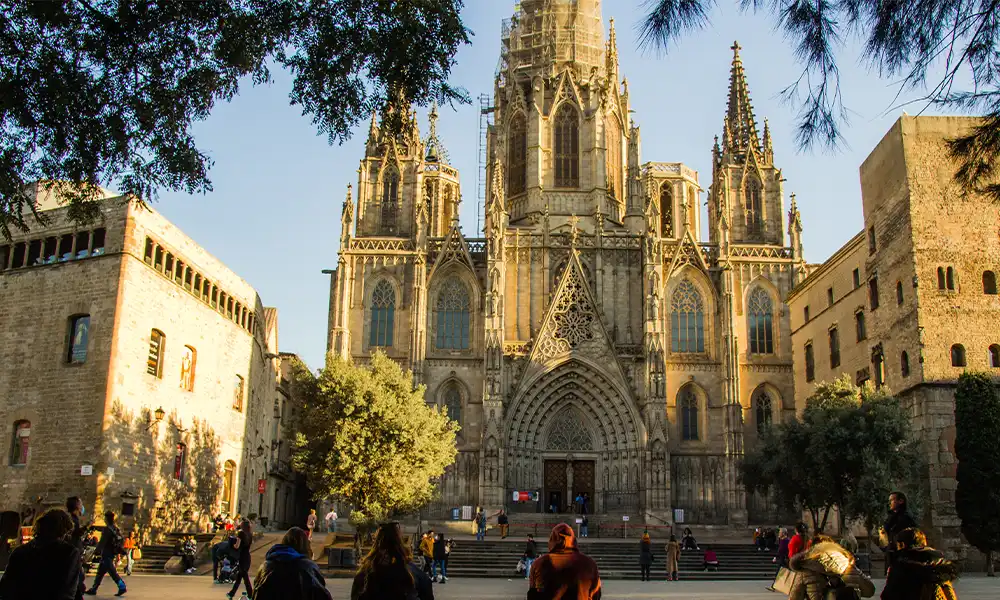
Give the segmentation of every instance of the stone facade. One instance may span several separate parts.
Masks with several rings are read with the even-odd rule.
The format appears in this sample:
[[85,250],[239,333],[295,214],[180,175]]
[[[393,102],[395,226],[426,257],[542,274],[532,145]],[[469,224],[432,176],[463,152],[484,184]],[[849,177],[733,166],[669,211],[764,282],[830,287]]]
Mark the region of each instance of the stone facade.
[[[787,300],[792,313],[796,405],[801,409],[816,383],[848,373],[858,382],[869,380],[876,385],[886,385],[912,413],[915,431],[925,444],[930,469],[928,475],[929,496],[923,520],[940,547],[960,549],[959,523],[954,508],[954,388],[958,377],[966,368],[996,374],[1000,366],[1000,336],[995,328],[1000,311],[995,275],[1000,268],[1000,218],[992,201],[976,194],[963,195],[952,179],[957,165],[948,157],[946,141],[965,132],[976,123],[969,117],[901,117],[860,167],[865,228],[794,290]],[[829,328],[837,326],[840,332],[840,365],[830,367]],[[814,377],[807,377],[807,345],[813,346]],[[856,335],[858,317],[864,319],[865,337]],[[827,308],[827,292],[833,288],[834,304]],[[803,318],[808,305],[812,318]]]
[[80,495],[90,516],[109,508],[125,516],[126,525],[135,520],[149,538],[201,523],[220,511],[256,513],[256,478],[267,471],[267,457],[250,457],[244,450],[248,438],[269,448],[273,400],[277,394],[276,315],[264,322],[265,311],[255,290],[159,214],[120,198],[103,199],[97,224],[82,229],[69,220],[66,207],[42,205],[47,222],[32,222],[30,233],[18,233],[0,248],[0,287],[5,304],[0,314],[0,330],[6,332],[0,343],[0,417],[8,451],[0,467],[0,509],[24,513],[63,503],[67,496]]
[[[682,508],[686,523],[771,522],[775,516],[764,498],[748,498],[736,479],[736,464],[761,427],[794,416],[791,331],[784,298],[807,270],[802,258],[800,219],[792,199],[786,239],[784,195],[767,125],[759,134],[737,44],[734,48],[729,99],[721,140],[716,140],[708,199],[708,240],[702,240],[699,174],[680,163],[641,162],[639,128],[630,115],[628,86],[619,73],[614,24],[606,41],[599,0],[525,0],[506,26],[488,144],[485,238],[467,238],[457,224],[458,173],[448,165],[432,112],[430,137],[421,140],[413,113],[406,132],[388,136],[374,119],[360,168],[356,203],[350,189],[343,210],[341,248],[331,283],[329,351],[362,363],[378,347],[411,369],[417,382],[426,385],[428,402],[445,407],[460,424],[458,460],[442,480],[438,514],[461,505],[505,506],[514,511],[564,510],[578,492],[589,492],[595,512],[640,514],[671,523]],[[512,502],[518,491],[539,492],[539,501]]]

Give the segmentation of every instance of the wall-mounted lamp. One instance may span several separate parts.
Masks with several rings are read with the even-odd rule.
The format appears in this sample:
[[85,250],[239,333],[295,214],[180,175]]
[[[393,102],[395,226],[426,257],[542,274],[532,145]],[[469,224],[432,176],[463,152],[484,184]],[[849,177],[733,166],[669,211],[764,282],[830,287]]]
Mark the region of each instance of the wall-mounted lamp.
[[258,458],[262,457],[264,454],[265,450],[262,444],[260,445],[259,445],[256,451],[256,455],[254,455]]
[[153,419],[147,428],[147,431],[164,420],[165,415],[165,411],[162,407],[158,407],[153,413]]

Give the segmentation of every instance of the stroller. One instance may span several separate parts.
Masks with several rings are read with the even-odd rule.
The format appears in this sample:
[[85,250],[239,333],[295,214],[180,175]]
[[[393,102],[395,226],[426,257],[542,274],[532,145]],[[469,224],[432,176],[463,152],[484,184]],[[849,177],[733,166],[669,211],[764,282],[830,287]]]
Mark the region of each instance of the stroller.
[[227,556],[222,559],[220,566],[218,583],[225,584],[230,584],[235,583],[238,571],[238,560]]

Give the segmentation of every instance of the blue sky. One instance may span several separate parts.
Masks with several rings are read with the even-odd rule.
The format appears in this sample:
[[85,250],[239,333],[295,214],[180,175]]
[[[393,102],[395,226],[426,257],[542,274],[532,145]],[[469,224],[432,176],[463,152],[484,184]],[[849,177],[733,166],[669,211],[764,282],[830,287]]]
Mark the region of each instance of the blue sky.
[[[348,143],[333,148],[288,101],[291,79],[278,70],[271,86],[245,87],[233,102],[218,105],[209,119],[193,127],[198,145],[216,161],[210,175],[215,191],[206,196],[164,192],[153,206],[257,289],[265,305],[278,307],[280,350],[300,354],[313,369],[322,366],[325,348],[330,279],[320,271],[336,266],[341,206],[348,183],[355,183],[368,123],[360,123]],[[779,93],[802,71],[792,55],[792,46],[773,27],[770,17],[741,13],[735,0],[724,2],[712,14],[712,27],[688,36],[663,55],[638,51],[635,28],[641,19],[642,0],[605,0],[604,19],[616,18],[622,76],[628,77],[634,117],[642,130],[642,161],[683,162],[698,171],[703,188],[710,186],[712,138],[721,131],[726,105],[733,40],[739,40],[759,128],[768,117],[774,141],[776,165],[784,171],[786,194],[796,193],[802,215],[806,260],[822,262],[863,227],[858,167],[904,109],[893,107],[897,86],[870,73],[860,64],[855,43],[841,54],[843,99],[851,118],[845,129],[845,147],[834,153],[819,150],[801,153],[795,147],[795,107],[784,103]],[[502,0],[467,0],[462,19],[476,36],[459,53],[451,82],[466,88],[473,98],[493,91],[493,78],[499,55],[501,21],[512,13],[513,2]],[[478,103],[441,111],[439,131],[462,181],[461,221],[467,236],[475,231],[478,127]],[[427,135],[426,111],[422,111],[421,133]],[[905,110],[916,115],[924,106],[916,103]]]

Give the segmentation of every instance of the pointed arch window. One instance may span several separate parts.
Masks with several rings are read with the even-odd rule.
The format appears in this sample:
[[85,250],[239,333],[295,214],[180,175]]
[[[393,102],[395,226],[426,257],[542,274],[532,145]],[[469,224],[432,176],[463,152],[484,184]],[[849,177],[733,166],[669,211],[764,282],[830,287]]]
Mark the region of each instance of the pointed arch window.
[[682,440],[687,441],[695,441],[699,439],[699,408],[697,396],[691,386],[687,386],[681,390],[680,395],[679,404]]
[[557,112],[554,121],[555,188],[579,188],[579,116],[577,111],[570,103],[563,103]]
[[622,129],[619,124],[616,116],[612,115],[607,121],[606,134],[608,180],[609,186],[609,191],[620,203],[623,199],[622,181],[623,177],[622,136]]
[[594,450],[594,442],[589,432],[584,415],[575,408],[565,408],[554,417],[549,429],[546,448],[550,450],[577,451],[587,451]]
[[436,306],[437,319],[436,338],[436,348],[441,349],[464,350],[470,347],[470,312],[471,307],[469,293],[465,284],[457,278],[453,277],[445,281],[438,294]]
[[994,344],[989,347],[989,359],[991,368],[1000,368],[1000,345]]
[[396,302],[395,292],[391,284],[383,279],[377,283],[372,293],[371,308],[370,336],[369,345],[373,347],[391,347],[393,343],[394,317]]
[[526,189],[527,145],[527,122],[523,113],[519,112],[513,116],[509,127],[507,143],[508,151],[507,161],[508,173],[508,195],[522,194]]
[[462,395],[456,384],[452,383],[447,388],[444,395],[442,404],[445,409],[449,419],[461,425],[462,421]]
[[10,459],[10,466],[22,466],[27,465],[29,459],[30,449],[30,441],[31,425],[30,421],[24,420],[19,420],[14,423]]
[[233,505],[235,485],[235,475],[236,465],[234,461],[230,460],[225,462],[223,480],[221,505],[222,513],[230,513]]
[[165,336],[162,331],[153,328],[150,335],[148,356],[147,359],[147,373],[157,378],[162,378],[163,355],[165,347]]
[[750,354],[774,354],[773,339],[773,303],[770,295],[764,289],[757,287],[751,292],[748,302],[748,318],[750,349]]
[[755,410],[755,422],[757,433],[761,434],[772,425],[773,419],[773,405],[771,397],[766,391],[761,390],[757,392],[754,402]]
[[661,187],[660,194],[661,237],[674,237],[674,209],[672,185],[669,183],[664,183]]
[[755,178],[751,178],[747,183],[745,190],[746,225],[748,238],[757,239],[763,235],[763,209],[761,183]]
[[704,302],[700,293],[690,280],[685,279],[679,284],[672,297],[671,308],[671,348],[673,353],[705,353]]
[[397,224],[398,202],[398,198],[400,177],[399,172],[394,166],[386,167],[383,177],[382,195],[380,217],[380,233],[384,235],[392,235],[396,233]]

